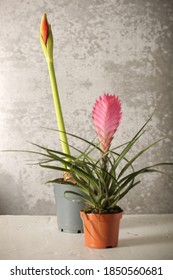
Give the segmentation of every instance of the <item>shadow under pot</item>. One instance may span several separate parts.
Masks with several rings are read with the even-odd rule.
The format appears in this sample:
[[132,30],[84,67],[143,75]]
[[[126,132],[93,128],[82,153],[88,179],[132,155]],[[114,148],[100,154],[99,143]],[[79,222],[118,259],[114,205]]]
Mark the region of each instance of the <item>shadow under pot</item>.
[[54,183],[53,185],[54,189],[56,208],[57,221],[58,227],[61,232],[74,233],[82,233],[83,231],[83,226],[82,221],[80,217],[80,210],[84,208],[84,204],[83,200],[79,196],[72,194],[68,193],[65,198],[65,192],[68,191],[73,191],[78,193],[83,194],[78,188],[73,185],[66,184],[62,184]]

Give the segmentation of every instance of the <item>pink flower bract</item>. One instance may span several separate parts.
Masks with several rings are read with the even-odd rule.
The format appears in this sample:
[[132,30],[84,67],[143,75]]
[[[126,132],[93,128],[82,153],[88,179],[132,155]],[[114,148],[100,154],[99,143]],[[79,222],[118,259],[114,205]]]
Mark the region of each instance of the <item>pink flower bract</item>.
[[113,136],[119,126],[122,114],[121,109],[121,104],[118,97],[114,95],[106,93],[104,95],[99,97],[96,101],[93,108],[92,115],[93,120],[94,124],[100,143],[101,148],[103,152],[107,152],[110,146],[110,144],[113,138]]

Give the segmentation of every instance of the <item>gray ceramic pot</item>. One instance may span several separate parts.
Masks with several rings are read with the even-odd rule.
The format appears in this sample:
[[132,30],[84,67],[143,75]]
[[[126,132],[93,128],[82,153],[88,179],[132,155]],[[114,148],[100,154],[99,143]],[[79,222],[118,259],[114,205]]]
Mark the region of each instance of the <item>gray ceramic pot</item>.
[[[56,184],[53,184],[54,188],[56,207],[57,221],[59,230],[63,232],[74,233],[79,233],[83,232],[83,226],[82,221],[80,217],[80,210],[84,208],[84,203],[82,199],[78,196],[72,194],[68,194],[68,198],[67,200],[64,196],[64,192],[67,191],[73,191],[78,192],[82,194],[82,192],[78,190],[78,188],[72,185],[54,183]],[[73,201],[76,200],[80,200],[80,204]]]

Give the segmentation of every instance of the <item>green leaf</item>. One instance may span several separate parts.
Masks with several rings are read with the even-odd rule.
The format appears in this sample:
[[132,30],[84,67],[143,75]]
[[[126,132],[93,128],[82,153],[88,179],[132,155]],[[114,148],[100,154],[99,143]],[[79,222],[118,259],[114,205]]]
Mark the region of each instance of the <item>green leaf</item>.
[[41,167],[54,170],[59,171],[68,172],[69,170],[67,168],[63,167],[49,165],[41,164],[39,164],[40,166]]
[[92,202],[83,195],[77,192],[73,191],[65,191],[64,195],[65,193],[65,198],[72,201],[71,199],[66,196],[66,194],[72,194],[77,196],[81,198],[82,198],[83,201],[90,204],[90,205],[94,206],[94,204],[92,204]]
[[149,145],[143,149],[138,153],[137,154],[137,155],[130,160],[128,162],[121,171],[118,176],[118,180],[120,178],[129,167],[130,165],[131,167],[131,164],[145,152],[153,146],[157,144],[165,138],[161,138],[163,139],[160,139]]
[[141,182],[139,181],[135,182],[134,184],[130,184],[125,190],[126,191],[122,192],[118,197],[117,196],[116,203],[120,200],[133,188]]
[[153,117],[151,116],[145,123],[141,128],[135,135],[128,144],[125,148],[121,153],[120,155],[115,162],[115,166],[116,168],[127,153],[132,147],[139,138],[143,135],[145,131],[143,131],[145,127],[151,119]]
[[94,238],[92,239],[96,239],[91,233],[86,225],[84,221],[84,213],[82,211],[82,218],[83,224],[88,233]]
[[64,178],[58,178],[56,179],[47,181],[46,184],[50,184],[50,183],[54,184],[55,183],[59,184],[74,185],[75,186],[75,184],[73,184],[73,183],[69,181],[65,181]]
[[[94,143],[83,138],[74,134],[66,132],[66,134],[73,137],[74,138],[81,140],[86,143],[94,147],[101,152],[103,151],[97,146],[99,145],[94,144]],[[56,129],[45,128],[49,130],[61,132],[60,130]]]

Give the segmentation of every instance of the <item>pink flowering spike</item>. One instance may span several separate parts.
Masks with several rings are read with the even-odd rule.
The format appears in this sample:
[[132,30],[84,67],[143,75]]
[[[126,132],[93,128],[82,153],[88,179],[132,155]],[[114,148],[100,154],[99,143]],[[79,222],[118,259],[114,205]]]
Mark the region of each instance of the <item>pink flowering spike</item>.
[[119,100],[118,96],[113,95],[106,93],[105,94],[97,99],[94,105],[92,113],[92,116],[94,124],[100,143],[101,148],[103,152],[107,152],[110,146],[114,134],[119,126],[122,114],[121,109],[121,104]]

